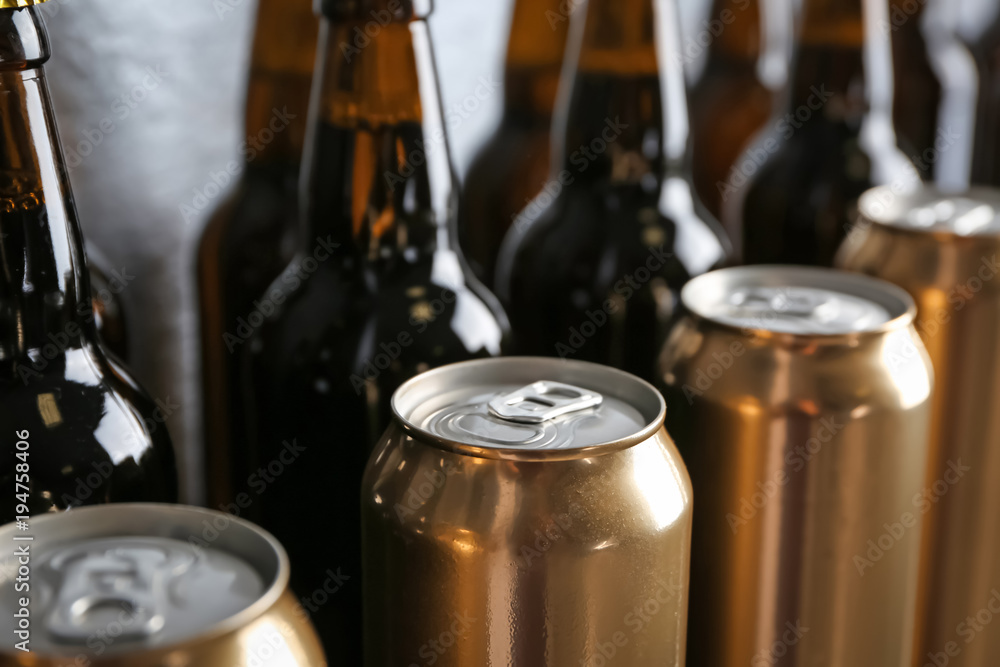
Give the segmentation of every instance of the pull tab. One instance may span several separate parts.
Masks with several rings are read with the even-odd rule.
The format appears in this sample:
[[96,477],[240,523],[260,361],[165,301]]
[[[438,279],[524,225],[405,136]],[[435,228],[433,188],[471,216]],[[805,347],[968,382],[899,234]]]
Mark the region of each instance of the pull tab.
[[489,404],[489,409],[492,414],[504,420],[523,423],[541,423],[569,413],[601,405],[603,398],[601,394],[574,386],[550,381],[539,381],[511,393],[494,398]]

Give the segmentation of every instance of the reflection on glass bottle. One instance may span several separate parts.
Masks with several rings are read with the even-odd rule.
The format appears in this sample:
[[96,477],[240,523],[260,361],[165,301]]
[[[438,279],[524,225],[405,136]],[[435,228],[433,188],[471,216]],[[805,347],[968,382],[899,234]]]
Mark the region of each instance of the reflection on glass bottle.
[[504,79],[504,105],[500,125],[473,162],[465,179],[464,205],[460,219],[460,244],[477,276],[487,285],[492,284],[499,247],[514,218],[545,186],[549,175],[552,114],[555,103],[570,19],[560,7],[564,0],[515,0]]
[[373,8],[380,24],[363,43],[358,36],[373,17],[371,4],[329,0],[323,4],[319,59],[303,174],[305,222],[296,255],[284,273],[257,299],[274,307],[275,313],[243,348],[250,396],[247,449],[236,457],[249,488],[234,488],[254,498],[248,515],[276,535],[286,547],[293,561],[292,586],[302,596],[338,586],[325,604],[308,609],[329,653],[350,665],[361,665],[360,480],[369,452],[390,418],[392,392],[415,374],[442,364],[501,354],[507,323],[494,297],[473,279],[454,241],[456,198],[427,23],[409,0],[392,0]]
[[93,244],[85,243],[88,260],[87,268],[89,272],[92,291],[92,302],[98,335],[108,351],[123,362],[128,362],[128,337],[126,316],[120,291],[126,286],[103,254]]
[[715,0],[710,17],[719,26],[718,33],[711,42],[706,66],[691,91],[690,101],[692,129],[692,169],[698,196],[714,216],[721,216],[723,199],[728,196],[727,180],[731,169],[744,148],[769,119],[787,84],[793,38],[794,18],[791,0]]
[[891,0],[889,24],[891,30],[895,79],[894,123],[897,130],[899,147],[909,156],[924,180],[932,180],[942,189],[963,192],[970,184],[978,78],[974,61],[968,50],[954,34],[959,10],[954,0],[927,0],[917,3],[907,0]]
[[[11,521],[17,515],[56,511],[82,504],[131,501],[177,502],[177,479],[174,456],[165,424],[155,418],[156,406],[120,367],[109,360],[97,336],[83,246],[42,67],[49,56],[47,37],[36,9],[32,7],[0,10],[0,128],[2,139],[0,154],[0,432],[6,434],[0,442],[0,485],[13,495],[0,509],[0,523]],[[14,498],[15,487],[26,495]]]
[[746,183],[725,203],[723,220],[734,239],[744,263],[790,263],[828,266],[854,220],[858,196],[875,185],[890,183],[901,190],[918,186],[920,175],[897,146],[892,121],[893,76],[889,34],[885,29],[888,7],[882,0],[804,0],[803,29],[795,61],[787,108],[780,110],[771,129],[757,138],[737,164]]
[[197,259],[202,341],[203,420],[206,463],[206,490],[209,506],[216,507],[232,496],[233,487],[246,485],[246,475],[234,477],[233,443],[244,440],[245,406],[238,376],[238,352],[249,337],[252,325],[270,311],[254,303],[291,259],[298,216],[298,182],[319,24],[313,10],[311,0],[260,0],[247,95],[243,174],[232,196],[212,217],[203,232]]
[[576,22],[570,40],[580,51],[567,55],[578,60],[566,113],[557,113],[564,149],[554,156],[554,175],[561,192],[548,206],[533,204],[518,218],[504,242],[498,267],[497,289],[510,314],[516,350],[522,353],[573,358],[609,364],[649,379],[659,350],[678,307],[677,292],[690,278],[724,263],[728,245],[716,223],[694,197],[687,165],[688,121],[682,67],[676,58],[677,28],[674,0],[590,0],[586,14]]

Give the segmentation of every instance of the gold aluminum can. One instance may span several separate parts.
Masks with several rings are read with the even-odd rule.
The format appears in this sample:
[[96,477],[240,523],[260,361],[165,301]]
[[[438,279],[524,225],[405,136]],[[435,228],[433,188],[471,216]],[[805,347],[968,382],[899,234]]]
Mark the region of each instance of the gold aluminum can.
[[402,386],[393,397],[394,421],[375,449],[364,474],[362,497],[366,667],[506,667],[510,665],[541,667],[624,665],[631,667],[682,667],[684,663],[691,510],[690,483],[683,464],[663,426],[665,406],[661,395],[650,385],[627,373],[595,364],[546,358],[504,358],[455,364],[430,371]]
[[315,631],[288,589],[289,565],[283,547],[263,529],[224,513],[190,507],[154,504],[118,504],[75,509],[71,512],[34,517],[0,527],[4,554],[0,559],[0,631],[6,639],[0,647],[0,665],[22,667],[320,667],[327,665]]
[[911,667],[921,522],[913,499],[921,493],[927,456],[932,373],[926,353],[912,325],[915,308],[907,293],[887,283],[847,272],[803,267],[754,266],[720,270],[694,279],[681,291],[686,314],[673,330],[662,353],[660,375],[668,402],[667,425],[688,467],[696,496],[693,535],[688,647],[690,664],[700,667]]
[[979,187],[958,195],[944,194],[931,188],[904,197],[887,188],[877,188],[865,194],[859,202],[860,220],[855,233],[848,238],[837,259],[840,266],[894,282],[912,295],[918,307],[917,326],[931,357],[937,379],[932,421],[931,455],[923,501],[928,509],[921,582],[918,648],[914,665],[977,667],[1000,664],[1000,287],[998,257],[1000,250],[1000,190]]

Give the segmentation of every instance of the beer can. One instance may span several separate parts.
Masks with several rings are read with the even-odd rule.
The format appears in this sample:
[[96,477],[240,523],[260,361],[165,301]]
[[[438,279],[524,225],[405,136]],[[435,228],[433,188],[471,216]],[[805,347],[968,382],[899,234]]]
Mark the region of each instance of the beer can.
[[653,386],[627,373],[592,363],[546,358],[514,357],[453,364],[424,373],[399,388],[393,398],[394,420],[372,454],[364,475],[362,497],[366,667],[497,667],[515,665],[546,667],[625,665],[632,667],[680,667],[684,664],[691,511],[690,479],[663,425],[666,404]]
[[923,503],[927,510],[921,582],[918,665],[972,667],[1000,664],[1000,279],[1000,189],[976,188],[961,194],[946,194],[929,187],[905,197],[883,187],[870,191],[860,199],[858,233],[844,244],[837,261],[844,267],[890,281],[910,292],[918,307],[917,328],[930,355],[937,380],[932,419],[931,454]]
[[697,500],[694,515],[688,645],[690,664],[706,667],[741,667],[779,664],[785,667],[911,667],[921,528],[920,511],[914,502],[924,483],[933,374],[913,323],[915,309],[912,299],[898,287],[858,274],[806,267],[753,266],[725,269],[693,279],[681,292],[686,313],[668,339],[661,357],[660,373],[668,403],[667,425],[689,469]]
[[35,667],[320,667],[326,664],[316,633],[288,590],[289,564],[283,548],[272,536],[252,524],[224,513],[183,506],[155,504],[118,504],[75,509],[70,512],[34,517],[0,527],[0,573],[3,583],[0,587],[0,665]]

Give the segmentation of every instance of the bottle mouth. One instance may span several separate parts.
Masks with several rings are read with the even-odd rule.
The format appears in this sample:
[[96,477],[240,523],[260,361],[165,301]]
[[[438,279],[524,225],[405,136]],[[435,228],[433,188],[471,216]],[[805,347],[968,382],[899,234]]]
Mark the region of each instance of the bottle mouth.
[[352,22],[371,23],[375,26],[427,19],[433,8],[433,0],[317,0],[317,6],[320,14],[330,20],[340,22]]

